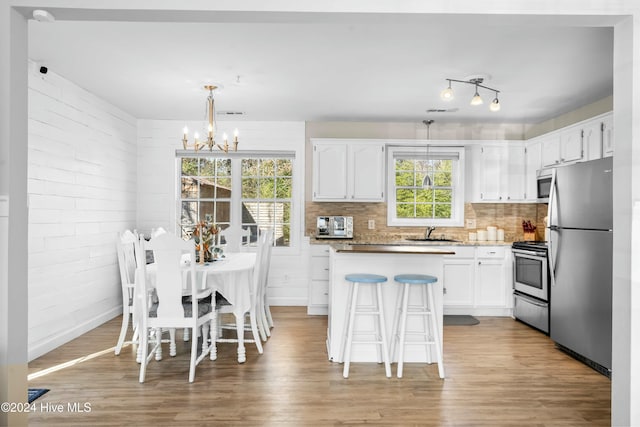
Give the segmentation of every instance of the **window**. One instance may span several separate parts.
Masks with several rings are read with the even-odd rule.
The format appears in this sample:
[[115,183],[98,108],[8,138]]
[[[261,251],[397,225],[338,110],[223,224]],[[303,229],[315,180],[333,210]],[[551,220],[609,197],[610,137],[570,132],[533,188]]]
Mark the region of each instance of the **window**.
[[259,229],[273,228],[276,246],[290,247],[291,243],[291,224],[293,201],[293,156],[281,153],[277,156],[271,158],[269,153],[256,153],[252,155],[236,153],[216,156],[216,153],[178,154],[180,190],[179,199],[179,222],[183,238],[189,238],[198,222],[214,223],[223,229],[235,223],[251,230],[251,242],[256,242]]
[[[388,151],[388,224],[399,226],[424,226],[428,225],[457,226],[463,225],[464,203],[463,173],[464,167],[464,149],[457,147],[431,147],[427,148],[409,147],[391,147]],[[426,174],[431,178],[432,185],[426,189],[422,186]]]

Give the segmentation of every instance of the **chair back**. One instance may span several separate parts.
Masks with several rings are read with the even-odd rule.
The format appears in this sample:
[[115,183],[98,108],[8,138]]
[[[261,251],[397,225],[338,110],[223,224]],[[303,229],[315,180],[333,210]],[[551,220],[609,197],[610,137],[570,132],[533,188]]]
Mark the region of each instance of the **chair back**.
[[[163,233],[153,238],[148,242],[140,241],[143,251],[152,250],[154,255],[155,281],[155,289],[158,301],[157,312],[157,318],[176,319],[184,319],[184,311],[182,303],[183,288],[188,283],[191,288],[191,295],[196,295],[195,248],[194,241],[186,241],[170,233]],[[182,260],[185,254],[191,261],[187,270],[184,269]],[[146,290],[145,295],[149,292],[145,265],[143,266]],[[193,298],[194,309],[193,313],[197,313],[197,300]]]
[[116,245],[121,282],[123,289],[134,286],[135,280],[135,272],[137,264],[135,253],[135,245],[137,238],[134,233],[129,230],[125,230],[122,234],[119,235],[116,244]]
[[250,242],[251,232],[249,228],[244,228],[236,226],[230,226],[220,231],[220,239],[224,238],[226,245],[226,251],[231,252],[238,252],[246,249]]

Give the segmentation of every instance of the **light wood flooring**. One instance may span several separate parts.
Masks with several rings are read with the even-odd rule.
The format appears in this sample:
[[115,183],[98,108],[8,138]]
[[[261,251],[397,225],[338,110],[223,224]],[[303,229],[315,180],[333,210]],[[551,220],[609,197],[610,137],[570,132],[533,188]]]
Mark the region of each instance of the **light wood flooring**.
[[[273,312],[276,325],[262,355],[258,355],[254,345],[247,344],[247,363],[237,364],[234,344],[220,344],[218,361],[205,360],[197,367],[195,383],[188,384],[189,346],[178,340],[178,357],[170,358],[167,350],[162,362],[150,361],[145,384],[138,383],[139,366],[135,361],[135,348],[129,344],[118,357],[113,352],[121,321],[117,318],[30,363],[29,374],[53,371],[29,381],[29,387],[50,388],[50,392],[35,401],[36,407],[63,404],[63,413],[39,412],[29,414],[29,426],[169,425],[176,426],[267,425],[279,426],[376,424],[381,425],[474,426],[610,426],[610,380],[557,350],[549,338],[510,318],[480,317],[480,324],[472,326],[444,326],[444,340],[446,380],[438,379],[437,365],[405,364],[403,379],[384,377],[384,366],[373,363],[352,363],[349,379],[342,379],[342,365],[327,361],[325,343],[327,321],[325,316],[307,316],[304,307],[274,307]],[[77,403],[88,412],[69,412],[68,403]]]

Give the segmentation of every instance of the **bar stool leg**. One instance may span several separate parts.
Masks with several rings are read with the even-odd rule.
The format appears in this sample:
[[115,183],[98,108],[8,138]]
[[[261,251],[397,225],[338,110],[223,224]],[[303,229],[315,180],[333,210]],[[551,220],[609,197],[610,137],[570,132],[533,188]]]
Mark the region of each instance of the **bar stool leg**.
[[351,354],[351,349],[353,337],[353,332],[355,317],[358,293],[359,283],[355,282],[357,283],[353,283],[353,289],[350,304],[349,318],[348,323],[346,343],[345,342],[344,360],[343,377],[348,379],[349,373],[350,362]]
[[423,321],[426,356],[427,363],[429,364],[433,363],[433,358],[432,349],[428,342],[433,338],[432,329],[432,320],[430,316],[430,311],[429,298],[427,288],[427,286],[421,286],[422,300],[422,309],[423,313],[422,317]]
[[405,287],[402,284],[399,293],[400,294],[396,300],[394,315],[393,325],[391,331],[392,335],[390,345],[390,359],[393,360],[396,354],[397,344],[399,338],[398,327],[401,315],[402,306],[404,291]]
[[381,301],[382,301],[382,286],[381,282],[376,284],[377,294],[377,303],[379,314],[379,323],[381,339],[381,344],[385,369],[386,377],[389,378],[391,377],[390,359],[385,325],[384,312]]
[[402,378],[403,372],[404,352],[406,332],[407,314],[409,294],[409,288],[410,284],[406,283],[403,286],[404,288],[402,292],[402,303],[400,317],[400,323],[398,358],[397,378]]
[[428,293],[429,309],[433,334],[433,339],[435,344],[436,352],[436,358],[438,366],[439,376],[441,378],[445,378],[444,368],[443,363],[443,356],[442,349],[440,345],[439,332],[439,326],[437,322],[437,317],[435,311],[435,302],[433,292],[433,287],[429,284],[427,291]]

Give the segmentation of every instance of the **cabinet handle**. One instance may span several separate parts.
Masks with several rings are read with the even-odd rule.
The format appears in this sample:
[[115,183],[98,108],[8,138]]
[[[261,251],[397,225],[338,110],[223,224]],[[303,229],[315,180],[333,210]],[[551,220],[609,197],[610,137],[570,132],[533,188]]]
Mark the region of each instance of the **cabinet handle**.
[[492,251],[488,252],[488,254],[496,254],[496,252],[495,251]]
[[323,270],[328,271],[329,271],[329,268],[326,268]]
[[481,265],[482,264],[480,260],[478,263],[478,265]]

